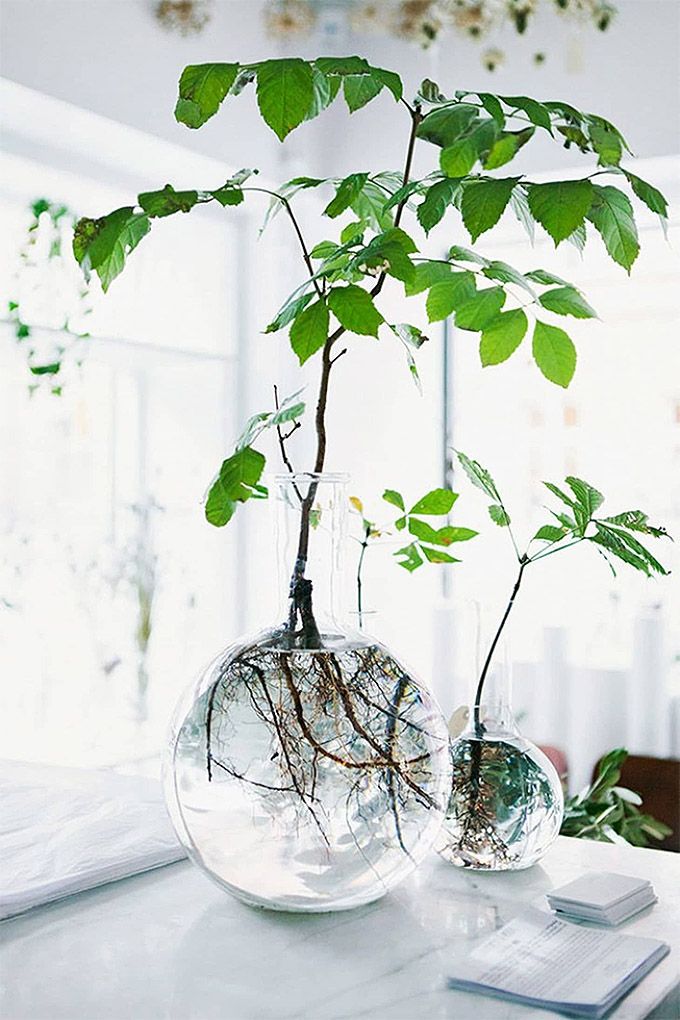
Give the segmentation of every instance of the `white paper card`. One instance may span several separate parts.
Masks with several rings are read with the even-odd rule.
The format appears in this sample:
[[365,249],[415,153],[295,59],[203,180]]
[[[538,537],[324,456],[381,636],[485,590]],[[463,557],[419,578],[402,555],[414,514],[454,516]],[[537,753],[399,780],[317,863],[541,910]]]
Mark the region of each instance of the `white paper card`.
[[669,951],[667,944],[654,940],[587,928],[566,922],[542,911],[530,910],[515,918],[454,965],[451,981],[452,986],[532,1003],[575,1014],[599,1016],[644,976]]
[[576,903],[606,909],[650,886],[649,880],[607,872],[596,872],[584,875],[565,885],[552,890],[548,895],[548,900],[563,903]]

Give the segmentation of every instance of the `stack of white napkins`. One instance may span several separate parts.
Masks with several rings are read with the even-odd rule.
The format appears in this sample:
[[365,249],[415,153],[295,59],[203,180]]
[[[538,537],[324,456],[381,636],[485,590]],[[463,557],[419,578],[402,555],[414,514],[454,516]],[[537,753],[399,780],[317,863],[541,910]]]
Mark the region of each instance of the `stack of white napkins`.
[[669,945],[658,940],[637,937],[568,923],[547,912],[528,910],[512,920],[467,954],[456,958],[449,984],[454,988],[480,993],[574,1016],[602,1017],[669,953]]
[[156,780],[135,776],[126,776],[103,770],[85,770],[15,762],[0,762],[0,920],[81,891],[180,860],[186,854],[177,840],[164,807],[160,785]]
[[570,920],[583,920],[611,926],[617,925],[630,918],[657,901],[653,887],[648,880],[607,872],[598,872],[585,875],[547,894],[549,905],[558,915]]

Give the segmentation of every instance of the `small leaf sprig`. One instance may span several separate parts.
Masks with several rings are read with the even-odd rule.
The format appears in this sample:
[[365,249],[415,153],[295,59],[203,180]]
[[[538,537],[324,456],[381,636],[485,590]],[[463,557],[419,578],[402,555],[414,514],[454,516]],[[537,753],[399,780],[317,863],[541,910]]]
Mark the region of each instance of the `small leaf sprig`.
[[475,696],[474,711],[475,730],[480,736],[483,731],[480,715],[481,702],[485,681],[499,640],[514,604],[527,567],[545,558],[585,542],[595,547],[616,575],[615,562],[620,561],[648,576],[670,573],[640,540],[639,534],[657,539],[670,537],[664,528],[651,525],[646,514],[639,510],[627,510],[611,516],[596,516],[604,501],[602,493],[585,481],[573,476],[566,477],[564,489],[551,482],[544,482],[545,487],[560,501],[557,509],[548,509],[552,521],[541,526],[531,539],[525,551],[521,552],[512,529],[511,519],[494,479],[483,466],[460,451],[455,451],[458,461],[471,483],[491,501],[488,508],[490,517],[498,526],[507,528],[519,566],[518,574],[508,602],[490,646],[481,672]]
[[388,522],[379,525],[366,517],[363,502],[358,496],[349,497],[351,506],[360,521],[360,537],[355,538],[360,547],[356,573],[357,612],[360,629],[363,623],[364,610],[363,601],[363,572],[367,550],[380,539],[407,531],[412,540],[408,544],[392,553],[398,565],[411,573],[425,564],[450,564],[461,562],[447,551],[454,543],[468,541],[478,534],[474,529],[446,524],[435,526],[424,518],[447,518],[459,495],[448,488],[436,488],[426,493],[407,510],[403,495],[395,489],[386,489],[382,497],[383,501],[399,511],[399,516]]
[[564,815],[560,831],[562,835],[607,842],[631,844],[635,846],[648,846],[651,840],[661,841],[673,831],[662,822],[641,811],[642,800],[638,794],[619,785],[622,766],[628,756],[627,750],[618,747],[605,755],[599,763],[596,779],[579,793],[565,800]]

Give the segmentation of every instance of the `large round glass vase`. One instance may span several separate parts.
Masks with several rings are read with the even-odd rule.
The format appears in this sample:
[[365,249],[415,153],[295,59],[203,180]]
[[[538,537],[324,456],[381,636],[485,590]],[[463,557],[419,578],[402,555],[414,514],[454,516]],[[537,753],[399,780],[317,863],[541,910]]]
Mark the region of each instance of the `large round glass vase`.
[[[452,782],[446,819],[438,838],[437,850],[445,859],[458,866],[471,869],[497,871],[525,869],[540,861],[559,834],[563,813],[563,791],[559,777],[552,763],[540,749],[520,734],[509,704],[509,686],[507,672],[501,669],[488,678],[483,701],[470,709],[460,708],[452,716],[453,732],[450,747]],[[461,725],[465,726],[459,735],[454,732]]]
[[318,912],[347,909],[376,900],[406,876],[433,844],[443,819],[451,785],[447,726],[434,699],[382,644],[347,628],[340,617],[339,563],[346,504],[344,477],[306,474],[279,477],[274,483],[284,598],[276,625],[221,652],[204,671],[177,710],[165,770],[166,796],[175,827],[191,858],[227,891],[250,904],[274,909]]

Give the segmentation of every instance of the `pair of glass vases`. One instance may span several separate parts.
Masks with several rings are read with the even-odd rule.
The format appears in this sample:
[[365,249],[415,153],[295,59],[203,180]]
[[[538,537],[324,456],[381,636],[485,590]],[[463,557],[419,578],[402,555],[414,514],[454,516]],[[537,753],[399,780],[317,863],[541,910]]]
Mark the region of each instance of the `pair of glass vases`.
[[164,769],[167,804],[177,832],[191,859],[225,889],[248,904],[279,910],[319,912],[348,909],[376,900],[408,875],[433,846],[454,864],[481,869],[527,868],[543,854],[559,830],[562,798],[558,777],[544,755],[520,736],[503,699],[484,705],[482,725],[469,725],[454,740],[433,695],[379,642],[343,623],[340,565],[347,515],[346,477],[338,475],[291,474],[277,477],[271,494],[276,503],[280,586],[285,593],[275,625],[218,653],[177,707]]

